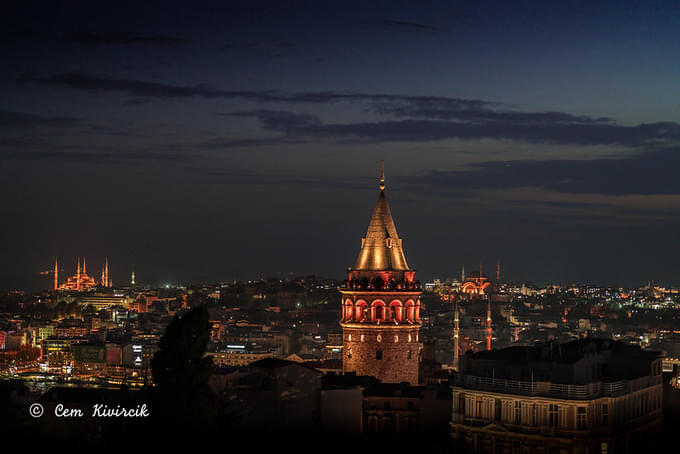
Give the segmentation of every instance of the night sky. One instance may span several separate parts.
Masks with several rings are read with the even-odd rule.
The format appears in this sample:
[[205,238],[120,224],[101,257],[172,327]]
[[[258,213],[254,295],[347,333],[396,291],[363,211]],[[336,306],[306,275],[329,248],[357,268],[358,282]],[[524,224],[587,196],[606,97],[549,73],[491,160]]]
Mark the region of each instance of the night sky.
[[676,2],[302,2],[187,3],[177,7],[168,2],[52,2],[4,5],[0,25],[0,184],[2,195],[0,288],[48,288],[51,277],[39,275],[59,258],[63,274],[74,272],[76,257],[87,256],[89,273],[96,275],[107,256],[115,285],[126,283],[133,267],[139,282],[155,285],[314,274],[341,279],[355,260],[376,199],[380,160],[385,160],[387,195],[409,263],[422,281],[459,275],[461,267],[477,270],[480,258],[491,273],[500,258],[503,279],[538,283],[663,284],[680,286],[680,9]]

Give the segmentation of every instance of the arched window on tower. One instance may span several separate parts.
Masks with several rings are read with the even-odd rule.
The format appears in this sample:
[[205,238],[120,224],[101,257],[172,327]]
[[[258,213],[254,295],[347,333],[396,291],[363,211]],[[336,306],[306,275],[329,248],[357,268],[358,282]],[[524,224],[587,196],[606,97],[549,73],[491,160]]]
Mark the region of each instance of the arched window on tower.
[[345,303],[345,308],[343,316],[343,321],[350,321],[353,319],[354,313],[354,307],[351,300],[347,299]]
[[356,302],[355,307],[355,316],[354,320],[358,322],[366,321],[367,317],[366,311],[367,313],[368,306],[367,302],[363,300],[360,300]]
[[383,301],[379,300],[375,300],[371,305],[373,314],[372,321],[379,322],[384,322],[386,319],[385,309],[385,305]]
[[415,305],[413,301],[409,299],[406,303],[406,319],[409,323],[413,323],[415,320]]
[[401,301],[397,300],[392,300],[389,305],[390,309],[390,320],[396,323],[401,323],[403,320],[403,309]]

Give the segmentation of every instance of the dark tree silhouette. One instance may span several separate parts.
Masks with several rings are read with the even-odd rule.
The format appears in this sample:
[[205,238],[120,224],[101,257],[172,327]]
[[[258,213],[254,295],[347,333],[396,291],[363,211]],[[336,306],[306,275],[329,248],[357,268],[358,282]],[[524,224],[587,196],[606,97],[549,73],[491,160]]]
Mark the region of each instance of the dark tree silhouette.
[[204,427],[212,423],[215,415],[215,399],[207,383],[214,368],[211,358],[204,356],[210,336],[209,314],[205,304],[187,311],[182,317],[175,316],[167,328],[159,343],[159,349],[155,354],[151,363],[152,376],[156,386],[154,390],[154,415],[165,423]]

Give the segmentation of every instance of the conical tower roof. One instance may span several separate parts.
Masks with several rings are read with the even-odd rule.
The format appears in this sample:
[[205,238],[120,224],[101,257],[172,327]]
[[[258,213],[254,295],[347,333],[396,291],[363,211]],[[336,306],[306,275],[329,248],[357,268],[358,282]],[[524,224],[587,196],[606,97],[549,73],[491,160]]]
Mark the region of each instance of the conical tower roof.
[[382,170],[380,184],[381,191],[367,230],[366,236],[362,241],[362,246],[354,268],[356,270],[379,270],[402,271],[409,270],[402,247],[402,242],[398,235],[384,191],[384,172]]

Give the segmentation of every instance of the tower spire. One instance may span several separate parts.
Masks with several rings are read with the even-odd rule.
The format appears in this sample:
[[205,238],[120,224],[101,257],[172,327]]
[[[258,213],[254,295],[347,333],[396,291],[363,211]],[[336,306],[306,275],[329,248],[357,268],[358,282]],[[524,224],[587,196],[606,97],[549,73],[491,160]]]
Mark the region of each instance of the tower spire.
[[76,283],[76,290],[80,290],[81,271],[80,264],[80,259],[78,256],[77,263]]
[[384,160],[381,160],[381,172],[380,177],[379,186],[382,192],[385,188],[385,184],[384,165]]
[[500,260],[498,257],[497,262],[496,279],[496,284],[498,287],[498,285],[500,281]]
[[110,287],[109,273],[108,266],[108,258],[106,258],[105,261],[105,282],[104,286],[106,287]]
[[487,351],[491,350],[491,346],[492,330],[491,324],[492,320],[491,319],[491,315],[490,298],[488,298],[487,303],[487,307],[486,330],[486,349]]
[[85,274],[86,274],[86,259],[84,256],[83,261],[82,273]]
[[454,350],[453,369],[458,372],[459,366],[459,315],[458,302],[456,299],[455,306],[454,331]]
[[59,259],[55,258],[54,278],[54,290],[57,290],[58,288],[58,260]]

